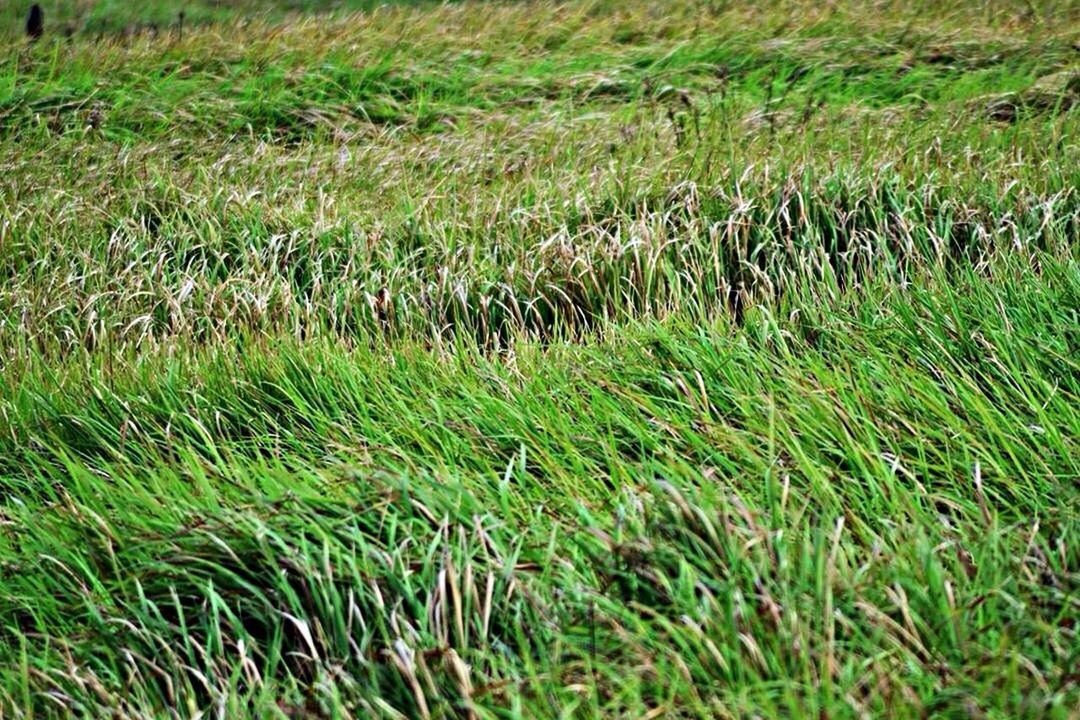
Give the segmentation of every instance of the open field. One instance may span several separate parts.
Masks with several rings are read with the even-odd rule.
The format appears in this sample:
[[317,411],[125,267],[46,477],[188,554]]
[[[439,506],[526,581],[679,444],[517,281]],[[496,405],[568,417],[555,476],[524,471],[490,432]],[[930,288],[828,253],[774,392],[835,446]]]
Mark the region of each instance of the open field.
[[0,717],[431,718],[1080,718],[1080,5],[1076,2],[614,2],[410,4],[383,8],[367,2],[91,3],[46,2],[47,34],[33,45],[20,37],[26,2],[1,17],[0,94]]

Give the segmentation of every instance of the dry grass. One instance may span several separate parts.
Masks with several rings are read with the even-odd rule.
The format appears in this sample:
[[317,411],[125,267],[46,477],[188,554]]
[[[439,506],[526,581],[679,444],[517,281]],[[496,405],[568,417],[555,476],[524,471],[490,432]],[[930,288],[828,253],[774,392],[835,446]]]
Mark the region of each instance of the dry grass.
[[108,34],[142,18],[139,5],[99,18],[104,36],[11,45],[0,90],[0,586],[0,707],[6,716],[433,717],[1076,717],[1080,439],[1080,293],[1075,2],[864,4],[574,2],[443,5],[281,18],[193,4],[184,37]]

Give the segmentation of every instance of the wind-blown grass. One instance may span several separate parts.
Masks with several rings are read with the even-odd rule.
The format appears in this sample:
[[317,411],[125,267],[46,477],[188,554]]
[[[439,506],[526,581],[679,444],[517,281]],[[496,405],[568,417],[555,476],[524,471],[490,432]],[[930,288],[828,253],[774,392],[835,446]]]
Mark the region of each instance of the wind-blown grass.
[[[90,376],[63,389],[27,388],[8,406],[22,417],[2,453],[21,474],[5,513],[20,533],[7,541],[4,603],[11,646],[25,649],[8,687],[48,687],[82,703],[138,707],[175,697],[253,709],[281,699],[337,710],[393,706],[408,715],[457,710],[487,714],[507,705],[533,717],[587,702],[586,713],[641,713],[657,707],[702,716],[747,711],[914,712],[921,708],[995,707],[1011,714],[1070,714],[1067,670],[1075,659],[1077,394],[1074,267],[1047,268],[1051,283],[1023,270],[1005,286],[975,278],[829,306],[795,303],[782,307],[794,321],[753,310],[741,327],[646,324],[592,346],[524,350],[512,360],[417,350],[341,352],[326,346],[248,348],[192,359],[170,375]],[[133,673],[145,698],[132,697],[116,683]],[[49,646],[35,640],[41,627],[51,628]]]
[[1080,286],[1076,63],[1070,3],[946,7],[672,4],[586,2],[554,5],[471,3],[234,22],[243,10],[214,9],[181,38],[76,38],[9,49],[0,94],[0,598],[0,707],[5,716],[228,717],[1075,717],[1079,710]]

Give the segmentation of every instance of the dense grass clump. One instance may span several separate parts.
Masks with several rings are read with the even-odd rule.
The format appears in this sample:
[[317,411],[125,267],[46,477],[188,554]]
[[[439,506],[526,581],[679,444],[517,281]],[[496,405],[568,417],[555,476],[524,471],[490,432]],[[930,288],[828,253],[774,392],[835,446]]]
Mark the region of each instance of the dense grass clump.
[[381,7],[350,3],[46,3],[44,36],[17,42],[29,3],[13,12],[0,89],[0,710],[2,717],[869,717],[1072,718],[1080,714],[1080,122],[1079,12],[1072,2],[912,3],[453,3]]

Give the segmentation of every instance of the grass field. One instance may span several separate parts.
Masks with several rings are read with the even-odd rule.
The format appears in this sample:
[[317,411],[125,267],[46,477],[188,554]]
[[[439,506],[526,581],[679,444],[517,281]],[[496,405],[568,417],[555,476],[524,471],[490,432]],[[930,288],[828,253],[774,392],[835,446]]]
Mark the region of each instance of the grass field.
[[574,0],[560,3],[178,2],[51,1],[41,41],[21,37],[28,2],[10,2],[0,19],[0,699],[0,717],[229,718],[1080,718],[1080,4],[1071,0],[892,2]]

